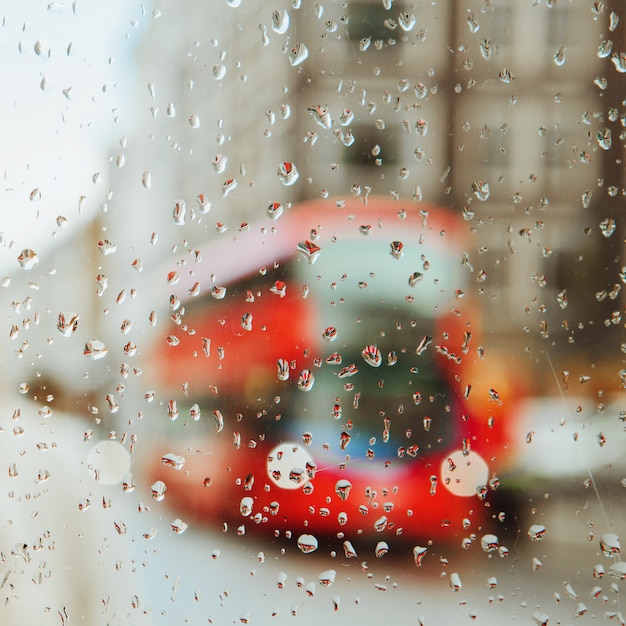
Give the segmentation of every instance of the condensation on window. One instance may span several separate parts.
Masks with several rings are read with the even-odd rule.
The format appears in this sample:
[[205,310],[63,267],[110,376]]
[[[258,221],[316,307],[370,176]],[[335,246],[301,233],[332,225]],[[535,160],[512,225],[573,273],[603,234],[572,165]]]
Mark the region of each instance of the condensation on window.
[[447,2],[383,0],[153,2],[114,2],[98,5],[81,1],[6,6],[0,13],[4,97],[0,236],[3,405],[0,415],[0,599],[6,624],[337,623],[526,623],[542,625],[610,620],[623,625],[621,552],[625,389],[623,175],[625,38],[622,8],[605,2],[462,0]]

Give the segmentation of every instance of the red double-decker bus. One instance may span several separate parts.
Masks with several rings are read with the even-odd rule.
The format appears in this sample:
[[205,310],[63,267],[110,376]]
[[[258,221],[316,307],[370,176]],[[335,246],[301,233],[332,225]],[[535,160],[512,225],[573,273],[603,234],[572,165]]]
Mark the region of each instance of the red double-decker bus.
[[266,219],[214,240],[183,268],[170,301],[172,323],[156,348],[161,394],[168,394],[169,432],[156,456],[151,478],[157,499],[163,496],[181,515],[224,528],[310,538],[402,535],[417,539],[453,537],[498,515],[490,505],[490,492],[498,486],[498,474],[509,461],[510,414],[515,394],[503,360],[481,346],[481,320],[475,294],[477,276],[468,253],[470,235],[463,219],[442,207],[371,198],[306,202],[289,207],[269,205]]

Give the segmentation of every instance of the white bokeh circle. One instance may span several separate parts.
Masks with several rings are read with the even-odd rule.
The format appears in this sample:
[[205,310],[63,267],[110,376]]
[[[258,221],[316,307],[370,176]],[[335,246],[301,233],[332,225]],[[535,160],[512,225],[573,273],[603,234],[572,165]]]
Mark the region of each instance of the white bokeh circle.
[[452,453],[442,462],[441,471],[441,478],[444,485],[450,492],[457,496],[472,496],[477,494],[477,489],[482,486],[486,485],[488,477],[488,465],[478,453],[471,451],[465,455],[462,450],[457,450]]
[[121,482],[130,470],[131,464],[131,458],[129,452],[125,449],[123,445],[115,441],[101,441],[91,448],[87,456],[87,468],[94,479],[103,484],[112,485]]
[[311,456],[300,444],[294,443],[284,443],[275,447],[268,456],[267,469],[268,475],[273,484],[281,488],[293,490],[303,487],[308,481],[307,466],[311,467],[313,464],[313,460]]

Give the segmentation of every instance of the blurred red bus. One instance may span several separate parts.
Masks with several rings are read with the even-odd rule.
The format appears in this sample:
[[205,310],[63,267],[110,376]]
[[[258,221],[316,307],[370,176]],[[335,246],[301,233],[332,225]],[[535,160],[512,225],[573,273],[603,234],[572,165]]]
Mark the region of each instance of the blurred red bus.
[[462,218],[438,206],[408,204],[374,196],[365,203],[359,199],[304,202],[287,208],[271,204],[266,220],[215,240],[178,273],[183,274],[170,301],[172,325],[157,347],[161,395],[169,394],[167,412],[172,423],[151,472],[156,499],[164,498],[185,517],[243,532],[254,530],[278,535],[355,538],[361,535],[387,536],[403,534],[416,539],[467,534],[468,522],[475,530],[498,513],[489,507],[489,492],[498,486],[497,473],[507,464],[510,414],[515,395],[503,361],[481,348],[481,319],[469,285],[476,280],[467,254],[468,230]]

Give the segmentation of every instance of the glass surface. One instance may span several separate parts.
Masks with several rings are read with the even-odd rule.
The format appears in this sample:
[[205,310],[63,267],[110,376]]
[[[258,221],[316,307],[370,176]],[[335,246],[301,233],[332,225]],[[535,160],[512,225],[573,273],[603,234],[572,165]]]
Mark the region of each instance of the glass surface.
[[0,208],[0,305],[3,312],[0,438],[0,622],[4,624],[389,624],[581,624],[604,621],[622,624],[625,461],[624,170],[626,45],[623,6],[590,0],[310,1],[195,0],[28,2],[1,5],[3,201]]

